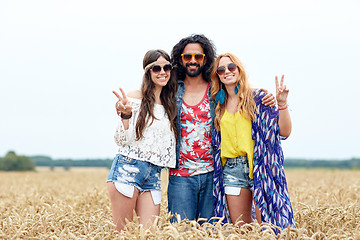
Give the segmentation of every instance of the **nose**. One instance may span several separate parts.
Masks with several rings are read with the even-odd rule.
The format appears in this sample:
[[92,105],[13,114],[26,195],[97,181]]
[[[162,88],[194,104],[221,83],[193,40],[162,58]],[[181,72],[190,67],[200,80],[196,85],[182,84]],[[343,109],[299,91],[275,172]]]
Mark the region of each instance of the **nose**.
[[195,58],[195,55],[192,55],[191,58],[190,62],[192,63],[196,63],[197,62]]
[[161,69],[159,73],[160,74],[162,74],[166,73],[163,66],[162,68],[161,66]]

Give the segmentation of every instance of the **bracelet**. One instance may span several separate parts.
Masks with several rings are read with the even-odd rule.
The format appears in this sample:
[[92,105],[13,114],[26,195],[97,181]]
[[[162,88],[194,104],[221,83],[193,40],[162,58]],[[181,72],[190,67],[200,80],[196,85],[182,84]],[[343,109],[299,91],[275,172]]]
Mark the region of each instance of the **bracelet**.
[[132,113],[128,115],[121,113],[121,115],[120,115],[122,119],[130,119],[132,117]]
[[284,110],[288,108],[288,104],[284,104],[286,105],[281,105],[283,106],[278,105],[278,109],[280,110]]
[[279,107],[283,107],[287,105],[287,103],[286,103],[282,105],[278,104]]

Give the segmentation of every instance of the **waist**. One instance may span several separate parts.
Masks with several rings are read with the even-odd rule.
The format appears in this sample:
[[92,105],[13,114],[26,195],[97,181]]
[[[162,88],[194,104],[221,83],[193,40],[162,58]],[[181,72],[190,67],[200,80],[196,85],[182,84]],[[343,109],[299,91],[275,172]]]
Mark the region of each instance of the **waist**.
[[248,161],[248,157],[246,156],[239,156],[235,158],[227,158],[227,162],[230,164],[241,163],[247,163]]

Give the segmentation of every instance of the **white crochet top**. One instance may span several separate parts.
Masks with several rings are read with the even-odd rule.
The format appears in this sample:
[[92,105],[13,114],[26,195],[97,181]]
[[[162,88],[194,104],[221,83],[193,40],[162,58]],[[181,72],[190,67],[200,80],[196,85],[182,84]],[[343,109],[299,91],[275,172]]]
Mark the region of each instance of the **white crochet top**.
[[146,161],[158,166],[174,168],[176,163],[176,152],[175,148],[176,142],[174,133],[171,128],[169,120],[163,106],[159,104],[154,104],[154,116],[158,119],[154,119],[153,123],[149,126],[151,119],[149,121],[148,125],[143,132],[143,138],[137,141],[136,140],[135,126],[139,115],[141,101],[142,100],[128,97],[129,103],[132,107],[132,116],[129,120],[129,129],[125,131],[121,118],[119,119],[119,123],[114,136],[116,142],[119,147],[118,154],[124,155],[137,160]]

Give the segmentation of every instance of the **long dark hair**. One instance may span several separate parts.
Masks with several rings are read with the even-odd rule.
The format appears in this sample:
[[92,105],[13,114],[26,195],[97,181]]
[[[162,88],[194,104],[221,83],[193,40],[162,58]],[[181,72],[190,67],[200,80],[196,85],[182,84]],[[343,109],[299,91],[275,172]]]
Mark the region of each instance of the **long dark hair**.
[[212,66],[215,59],[216,53],[215,55],[216,50],[214,44],[207,38],[203,35],[194,34],[190,36],[182,39],[173,47],[171,54],[171,60],[174,68],[175,68],[178,79],[183,80],[185,79],[185,72],[181,64],[181,55],[185,47],[190,43],[199,43],[203,49],[205,55],[206,61],[202,75],[205,81],[210,82],[211,80],[210,73],[211,75]]
[[[136,131],[136,140],[143,138],[143,132],[148,123],[150,118],[151,118],[150,126],[155,118],[153,111],[155,102],[155,97],[154,92],[155,86],[151,78],[150,70],[147,70],[144,74],[142,83],[141,88],[142,99],[140,107],[139,116],[135,127]],[[160,95],[160,99],[166,113],[169,119],[171,128],[174,132],[177,138],[177,131],[175,126],[176,110],[176,105],[175,100],[177,84],[173,72],[171,72],[170,78],[168,82],[162,89]],[[145,55],[143,61],[143,68],[145,69],[146,66],[151,63],[157,61],[160,56],[164,57],[164,58],[170,62],[170,56],[163,50],[158,49],[156,50],[149,50]]]

